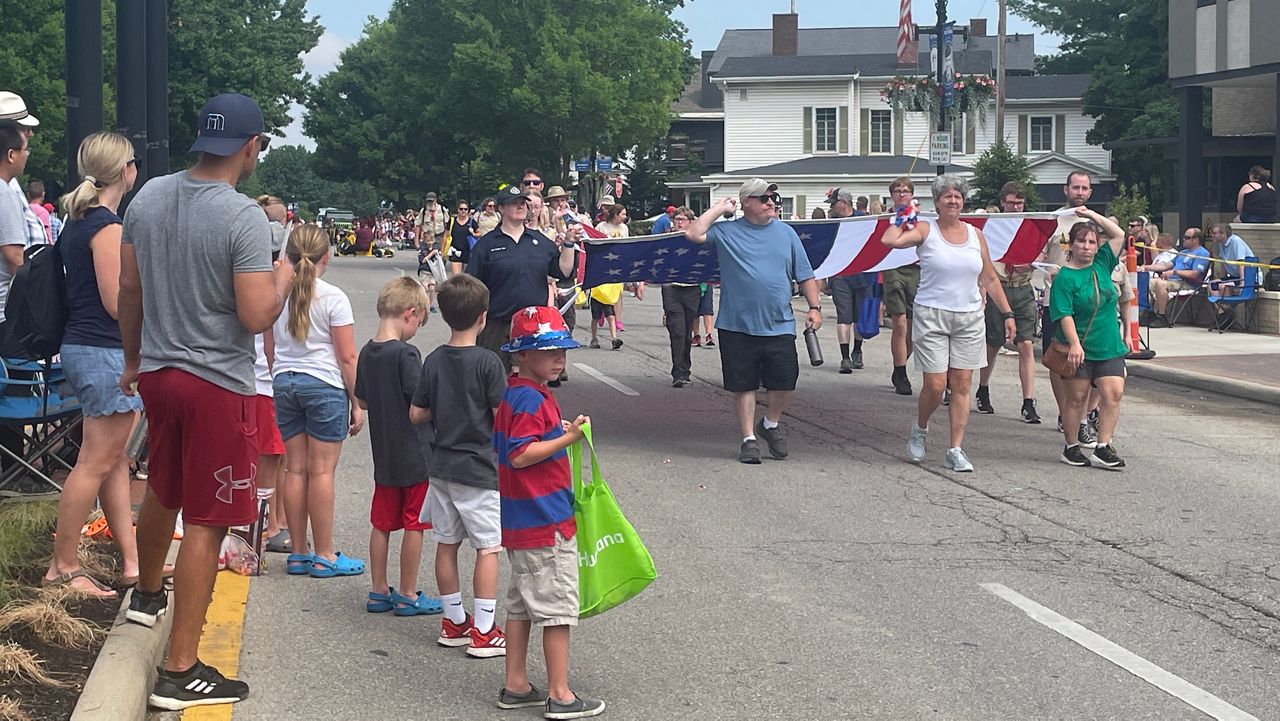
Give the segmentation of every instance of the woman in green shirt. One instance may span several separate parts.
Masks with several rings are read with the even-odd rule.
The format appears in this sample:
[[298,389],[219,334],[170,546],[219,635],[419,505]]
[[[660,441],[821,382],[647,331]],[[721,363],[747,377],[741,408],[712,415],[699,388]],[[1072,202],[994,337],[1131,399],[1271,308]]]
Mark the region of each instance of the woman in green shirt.
[[[1126,374],[1124,358],[1129,349],[1123,341],[1119,324],[1118,293],[1110,278],[1124,242],[1124,233],[1114,222],[1092,210],[1080,206],[1075,213],[1084,220],[1069,228],[1067,261],[1055,277],[1050,296],[1050,313],[1057,325],[1055,340],[1069,346],[1068,359],[1078,368],[1074,375],[1065,377],[1061,413],[1066,445],[1061,456],[1062,462],[1077,466],[1097,465],[1117,470],[1125,465],[1110,444],[1118,421]],[[1101,399],[1098,436],[1091,463],[1078,440],[1077,429],[1084,414],[1091,385],[1096,386]]]

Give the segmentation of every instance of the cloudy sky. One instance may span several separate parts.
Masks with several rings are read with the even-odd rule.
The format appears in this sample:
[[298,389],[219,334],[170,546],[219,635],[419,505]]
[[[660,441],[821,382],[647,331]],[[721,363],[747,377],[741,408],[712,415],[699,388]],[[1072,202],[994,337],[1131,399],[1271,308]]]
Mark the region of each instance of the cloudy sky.
[[[676,12],[676,17],[687,26],[695,53],[716,47],[723,31],[729,28],[766,28],[771,26],[771,14],[790,11],[791,0],[755,0],[748,4],[738,0],[685,0],[685,7]],[[308,0],[308,9],[317,15],[326,29],[316,48],[304,56],[305,66],[315,79],[337,66],[341,50],[358,39],[368,16],[385,17],[392,0]],[[899,0],[860,0],[855,5],[861,10],[850,13],[850,0],[795,0],[801,27],[880,26],[896,26]],[[971,18],[988,18],[991,34],[996,31],[997,0],[950,0],[948,13],[962,24]],[[303,134],[301,124],[302,108],[295,108],[295,122],[286,129],[286,140],[279,144],[298,143],[314,146]],[[912,0],[916,23],[932,23],[935,18],[935,3],[931,0]],[[1052,52],[1058,46],[1056,37],[1038,33],[1036,50],[1041,54]],[[1036,33],[1037,29],[1027,21],[1010,15],[1009,32]]]

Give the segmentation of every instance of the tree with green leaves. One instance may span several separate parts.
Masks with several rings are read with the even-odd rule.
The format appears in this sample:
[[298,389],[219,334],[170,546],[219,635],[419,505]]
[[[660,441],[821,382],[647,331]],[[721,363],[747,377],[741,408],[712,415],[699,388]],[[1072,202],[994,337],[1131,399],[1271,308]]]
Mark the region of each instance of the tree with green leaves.
[[337,207],[355,212],[359,215],[369,215],[377,212],[380,200],[379,192],[374,186],[363,181],[352,179],[336,181],[324,179],[316,171],[317,159],[314,153],[301,146],[292,145],[272,149],[258,164],[253,175],[238,186],[240,191],[251,196],[266,194],[278,196],[287,203],[296,202],[308,216],[320,207]]
[[1030,210],[1039,205],[1035,189],[1035,179],[1026,158],[1016,153],[1001,139],[984,151],[974,163],[973,170],[971,205],[984,208],[993,205],[1000,206],[999,190],[1008,182],[1020,182],[1027,188],[1026,207]]
[[1107,204],[1107,213],[1118,218],[1122,226],[1130,219],[1141,217],[1149,217],[1149,204],[1147,198],[1141,194],[1140,189],[1136,183],[1128,187],[1121,183],[1115,197]]

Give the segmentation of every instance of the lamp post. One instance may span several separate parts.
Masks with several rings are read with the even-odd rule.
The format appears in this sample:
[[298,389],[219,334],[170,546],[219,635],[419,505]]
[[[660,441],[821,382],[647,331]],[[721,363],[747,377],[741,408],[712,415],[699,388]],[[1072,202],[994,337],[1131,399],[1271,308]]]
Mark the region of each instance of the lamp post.
[[[948,126],[945,102],[945,94],[943,90],[946,59],[946,50],[944,39],[947,29],[947,0],[936,0],[936,25],[931,29],[917,28],[917,37],[924,35],[934,36],[936,51],[936,58],[934,72],[939,91],[944,93],[938,104],[939,110],[936,127],[938,132],[945,132]],[[946,168],[943,164],[936,167],[937,175],[945,175]]]

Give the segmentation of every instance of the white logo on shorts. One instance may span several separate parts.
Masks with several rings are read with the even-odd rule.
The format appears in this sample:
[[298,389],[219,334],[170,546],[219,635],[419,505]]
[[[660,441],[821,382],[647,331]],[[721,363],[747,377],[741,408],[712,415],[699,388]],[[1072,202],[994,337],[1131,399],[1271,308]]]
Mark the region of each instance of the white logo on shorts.
[[228,465],[215,471],[213,475],[220,485],[215,495],[218,500],[227,504],[231,504],[233,500],[233,491],[238,490],[252,490],[257,472],[256,464],[250,464],[249,478],[234,479],[232,467]]

